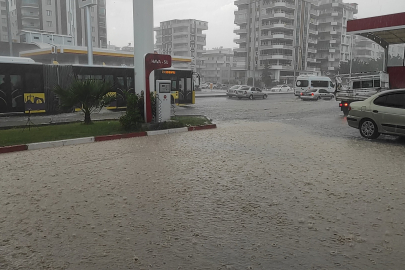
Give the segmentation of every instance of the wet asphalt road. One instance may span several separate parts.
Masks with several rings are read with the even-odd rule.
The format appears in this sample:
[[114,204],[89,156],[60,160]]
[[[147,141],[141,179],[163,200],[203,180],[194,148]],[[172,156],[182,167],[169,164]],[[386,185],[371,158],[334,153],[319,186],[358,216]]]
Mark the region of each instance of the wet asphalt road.
[[274,94],[263,100],[252,100],[229,98],[224,97],[218,98],[201,98],[197,100],[197,104],[177,109],[175,113],[182,114],[202,114],[207,116],[216,123],[239,122],[243,121],[256,122],[281,122],[301,127],[309,130],[315,133],[331,137],[340,137],[359,138],[359,132],[347,125],[346,118],[340,110],[338,101],[332,100],[308,101],[303,101],[291,94]]
[[[245,99],[239,100],[235,98],[220,97],[212,98],[201,98],[197,100],[197,104],[176,109],[176,114],[200,114],[205,115],[211,119],[216,123],[222,124],[244,122],[280,122],[295,126],[313,134],[329,137],[363,140],[358,130],[348,126],[346,118],[340,110],[338,101],[333,100],[303,101],[291,94],[272,94],[266,99],[249,100]],[[391,143],[405,145],[404,139],[392,136],[381,135],[379,139],[374,142],[381,143]]]
[[129,139],[14,153],[3,155],[0,164],[0,269],[58,269],[62,270],[91,269],[217,269],[221,270],[258,269],[262,270],[311,269],[404,269],[405,247],[404,243],[405,227],[404,179],[405,169],[404,143],[388,135],[374,141],[363,140],[356,129],[348,127],[336,101],[303,102],[290,95],[272,95],[266,100],[238,100],[223,98],[200,98],[195,105],[176,109],[178,114],[203,114],[213,119],[219,129]]

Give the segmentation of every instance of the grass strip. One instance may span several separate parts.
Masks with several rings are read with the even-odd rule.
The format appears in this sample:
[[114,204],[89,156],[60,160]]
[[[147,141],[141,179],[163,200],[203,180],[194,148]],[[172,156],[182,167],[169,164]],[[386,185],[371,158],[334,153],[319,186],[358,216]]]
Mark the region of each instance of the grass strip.
[[177,116],[172,118],[172,121],[146,126],[136,130],[124,130],[121,126],[118,120],[101,121],[97,121],[90,125],[85,125],[82,123],[74,123],[43,126],[32,126],[30,130],[21,128],[15,128],[4,130],[0,130],[0,147],[50,141],[54,141],[68,139],[107,135],[124,134],[142,131],[167,129],[174,128],[203,125],[212,123],[207,118],[200,116]]

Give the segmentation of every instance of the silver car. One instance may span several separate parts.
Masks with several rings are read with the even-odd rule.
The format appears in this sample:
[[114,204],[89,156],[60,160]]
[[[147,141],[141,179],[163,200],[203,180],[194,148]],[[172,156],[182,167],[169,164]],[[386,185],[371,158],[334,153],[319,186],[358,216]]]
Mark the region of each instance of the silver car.
[[249,87],[246,85],[237,85],[230,87],[227,91],[227,96],[230,97],[236,97],[237,95],[237,90],[238,90],[244,87]]
[[349,109],[349,113],[347,117],[347,121],[349,126],[359,129],[362,136],[368,139],[374,139],[378,138],[380,134],[388,134],[392,135],[405,136],[405,89],[395,90],[380,92],[365,100],[351,103]]
[[256,87],[246,86],[240,89],[236,90],[238,99],[247,98],[251,100],[255,99],[256,98],[265,99],[267,98],[267,94],[263,93],[261,89]]
[[325,89],[316,89],[309,91],[305,92],[301,92],[300,97],[303,100],[310,100],[331,99],[335,98],[334,93],[332,93],[328,91]]

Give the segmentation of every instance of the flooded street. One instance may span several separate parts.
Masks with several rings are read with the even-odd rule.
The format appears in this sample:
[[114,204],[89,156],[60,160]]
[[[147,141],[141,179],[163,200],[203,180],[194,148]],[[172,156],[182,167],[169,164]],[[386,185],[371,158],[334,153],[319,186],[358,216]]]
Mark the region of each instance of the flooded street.
[[[394,139],[362,140],[356,130],[343,125],[342,117],[334,112],[325,113],[335,105],[325,101],[321,103],[301,103],[303,107],[290,107],[291,114],[265,118],[257,113],[258,118],[252,121],[230,117],[227,113],[215,113],[219,129],[213,130],[138,138],[1,155],[0,206],[0,269],[402,269],[405,262],[404,225],[405,167],[404,144]],[[265,107],[271,108],[272,101],[258,101],[254,106],[260,110]],[[247,103],[218,99],[219,107],[226,111],[225,102]],[[205,112],[202,104],[190,110]],[[235,110],[235,115],[241,115],[241,111]]]

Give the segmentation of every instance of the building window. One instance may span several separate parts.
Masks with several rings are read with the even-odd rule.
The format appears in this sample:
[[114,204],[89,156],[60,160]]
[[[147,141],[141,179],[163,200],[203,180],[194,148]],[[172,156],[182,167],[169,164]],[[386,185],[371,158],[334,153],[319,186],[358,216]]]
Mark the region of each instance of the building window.
[[48,27],[52,27],[52,21],[48,21],[46,22]]
[[52,5],[52,1],[51,3],[52,0],[47,0],[47,5]]
[[95,27],[92,27],[92,32],[95,32]]
[[47,17],[48,16],[52,16],[52,11],[50,10],[46,10]]

